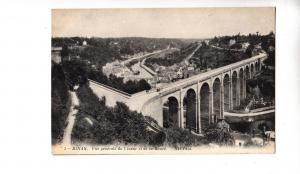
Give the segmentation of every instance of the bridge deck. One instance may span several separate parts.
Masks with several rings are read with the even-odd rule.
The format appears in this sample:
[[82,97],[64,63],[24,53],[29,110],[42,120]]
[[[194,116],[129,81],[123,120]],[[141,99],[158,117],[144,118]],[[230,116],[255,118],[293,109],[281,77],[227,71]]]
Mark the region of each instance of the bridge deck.
[[225,116],[240,117],[251,117],[263,115],[273,113],[275,112],[275,109],[271,109],[271,110],[264,111],[253,113],[236,113],[228,112],[224,112],[224,116],[227,117]]
[[[274,118],[275,116],[275,109],[276,108],[272,107],[271,108],[267,110],[263,110],[258,112],[240,113],[224,112],[224,116],[227,121],[232,123],[237,122],[251,122],[256,120],[269,119]],[[263,109],[262,107],[261,109]]]

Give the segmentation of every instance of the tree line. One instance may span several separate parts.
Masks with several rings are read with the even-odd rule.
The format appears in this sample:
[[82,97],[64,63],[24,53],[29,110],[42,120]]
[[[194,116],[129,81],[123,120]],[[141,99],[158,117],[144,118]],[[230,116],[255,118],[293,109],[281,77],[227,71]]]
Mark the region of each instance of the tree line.
[[243,35],[239,34],[231,36],[227,36],[215,37],[210,41],[210,44],[218,44],[222,47],[226,47],[231,39],[234,39],[237,43],[231,46],[233,48],[239,48],[241,47],[241,43],[247,42],[250,44],[246,51],[247,56],[251,56],[251,53],[254,47],[254,45],[261,44],[262,49],[267,53],[269,58],[265,61],[265,63],[271,66],[275,66],[275,33],[271,31],[269,34],[263,35],[262,35],[258,32],[252,34],[250,33],[247,35]]
[[[116,38],[100,38],[92,37],[94,38],[72,37],[66,38],[52,38],[52,47],[62,47],[66,45],[69,47],[74,47],[74,53],[79,54],[82,58],[89,59],[94,63],[100,64],[96,61],[104,62],[104,64],[108,62],[114,61],[114,59],[120,59],[124,55],[133,55],[137,53],[144,52],[152,52],[156,50],[161,50],[167,48],[168,46],[173,47],[179,48],[183,47],[187,45],[187,41],[185,41],[178,39],[153,38],[134,37]],[[83,45],[83,41],[87,41],[87,45],[84,46],[87,49],[76,49],[76,47]]]

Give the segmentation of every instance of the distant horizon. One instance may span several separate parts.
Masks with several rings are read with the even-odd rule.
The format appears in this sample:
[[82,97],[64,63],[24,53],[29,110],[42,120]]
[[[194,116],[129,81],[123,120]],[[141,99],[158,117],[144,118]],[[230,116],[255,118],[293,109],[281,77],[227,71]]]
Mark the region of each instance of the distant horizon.
[[92,36],[88,37],[84,36],[61,36],[53,37],[52,35],[52,38],[72,38],[76,37],[81,38],[89,38],[87,39],[94,38],[99,38],[108,39],[112,38],[110,39],[126,38],[140,38],[155,39],[179,39],[194,40],[201,40],[210,39],[214,37],[206,38],[173,38],[167,37],[169,38],[165,37],[152,37],[136,36],[132,36],[116,37],[106,37]]
[[245,35],[258,32],[262,35],[266,35],[272,31],[275,33],[275,7],[235,7],[231,8],[175,8],[123,9],[52,9],[52,37],[85,37],[90,38],[94,37],[103,38],[125,38],[132,37],[155,38],[192,39],[205,39],[223,36],[230,36],[238,34]]
[[[178,39],[195,40],[199,40],[214,39],[212,38],[217,37],[234,36],[239,34],[237,33],[238,34],[230,35],[222,35],[210,37],[204,38],[178,38],[172,37],[174,38],[170,37],[154,37],[138,36],[132,36],[116,37],[107,37],[91,36],[90,37],[84,36],[56,36],[58,37],[50,36],[53,38],[72,38],[76,37],[81,38],[89,38],[87,39],[93,38],[97,38],[110,39],[127,38],[140,38],[157,39]],[[248,36],[250,34],[256,34],[256,31],[255,33],[241,34],[239,35],[244,36]],[[275,34],[275,32],[273,31],[271,31],[265,34],[258,33],[261,35],[267,35],[272,32]]]

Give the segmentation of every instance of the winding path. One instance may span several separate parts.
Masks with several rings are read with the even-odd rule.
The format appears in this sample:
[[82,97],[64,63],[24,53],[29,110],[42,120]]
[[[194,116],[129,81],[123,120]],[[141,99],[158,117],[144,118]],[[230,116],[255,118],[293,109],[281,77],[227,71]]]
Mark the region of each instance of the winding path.
[[190,54],[186,57],[184,61],[186,65],[189,65],[190,64],[189,61],[193,56],[195,53],[202,45],[201,43],[198,43],[198,45],[191,54]]
[[70,145],[72,144],[71,139],[71,135],[73,127],[74,127],[75,117],[78,111],[78,110],[74,108],[77,106],[79,106],[79,100],[76,94],[77,93],[73,91],[69,91],[69,93],[71,97],[71,104],[70,111],[67,118],[67,125],[64,131],[63,140],[62,139],[62,144],[66,145]]

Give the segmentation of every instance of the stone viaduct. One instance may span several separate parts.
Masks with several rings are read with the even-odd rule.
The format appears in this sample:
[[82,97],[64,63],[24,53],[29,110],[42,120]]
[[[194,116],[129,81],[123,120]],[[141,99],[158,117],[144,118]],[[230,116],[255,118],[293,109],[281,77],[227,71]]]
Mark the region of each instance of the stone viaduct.
[[[129,95],[126,101],[123,101],[133,110],[152,117],[157,120],[158,124],[164,127],[177,126],[184,129],[188,129],[196,133],[200,133],[212,123],[216,122],[217,119],[224,118],[224,112],[231,110],[240,104],[241,101],[246,98],[246,80],[253,78],[255,74],[261,70],[263,60],[268,56],[264,52],[258,55],[232,64],[231,64],[202,73],[167,85],[159,89],[157,89],[131,96]],[[93,84],[93,91],[98,88]],[[101,94],[95,93],[100,97]]]

